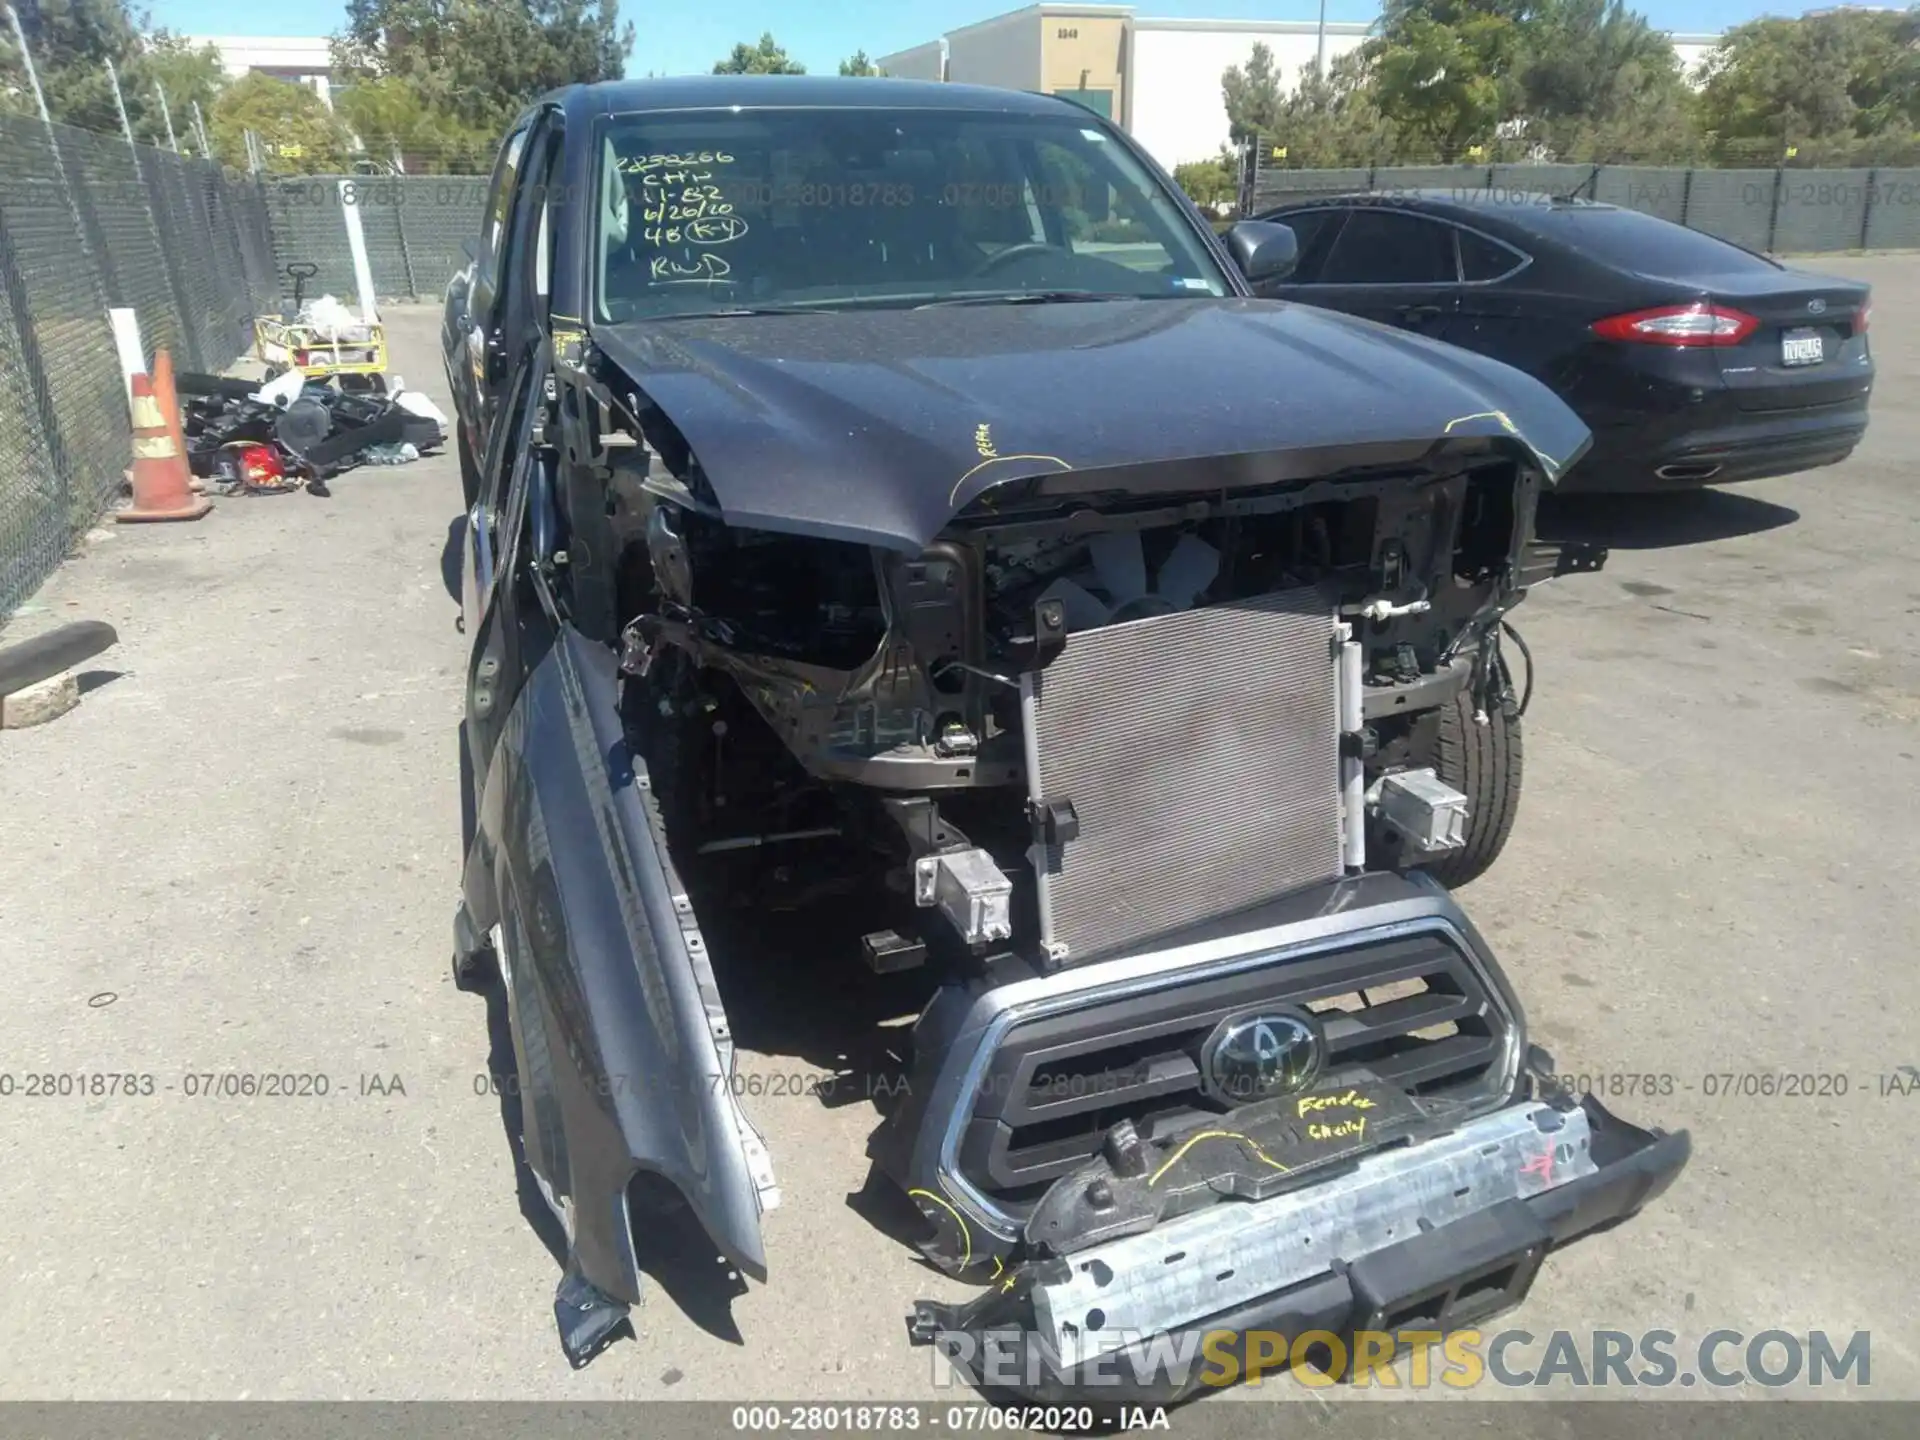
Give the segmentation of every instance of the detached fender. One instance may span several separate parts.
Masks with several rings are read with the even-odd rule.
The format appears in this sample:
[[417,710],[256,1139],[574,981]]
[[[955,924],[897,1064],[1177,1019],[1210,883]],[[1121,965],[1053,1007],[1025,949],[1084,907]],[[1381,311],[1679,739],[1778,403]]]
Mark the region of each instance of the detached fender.
[[731,1089],[732,1045],[699,932],[665,847],[644,764],[628,753],[618,709],[615,655],[564,625],[514,701],[486,773],[464,887],[469,914],[479,930],[503,926],[502,972],[510,989],[529,1161],[558,1196],[579,1273],[608,1294],[635,1303],[640,1291],[628,1211],[629,1188],[639,1172],[652,1172],[675,1186],[721,1251],[744,1274],[766,1278],[759,1215],[777,1201],[763,1147],[739,1110]]

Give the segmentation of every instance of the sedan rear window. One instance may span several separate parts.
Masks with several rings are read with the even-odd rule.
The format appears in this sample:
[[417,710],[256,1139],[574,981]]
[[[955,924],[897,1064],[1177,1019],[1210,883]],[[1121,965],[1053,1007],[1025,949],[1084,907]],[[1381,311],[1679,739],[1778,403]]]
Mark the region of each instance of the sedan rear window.
[[1461,229],[1458,234],[1463,279],[1470,282],[1488,282],[1507,276],[1526,263],[1527,257],[1501,243],[1469,230]]
[[1768,259],[1713,236],[1629,209],[1608,207],[1557,207],[1537,211],[1525,217],[1530,227],[1606,263],[1631,272],[1666,277],[1680,277],[1773,271],[1783,268]]

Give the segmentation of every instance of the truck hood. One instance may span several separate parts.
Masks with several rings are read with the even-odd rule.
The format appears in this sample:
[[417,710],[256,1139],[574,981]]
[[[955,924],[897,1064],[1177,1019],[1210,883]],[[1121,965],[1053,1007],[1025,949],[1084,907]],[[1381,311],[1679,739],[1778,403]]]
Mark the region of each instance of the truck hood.
[[1586,426],[1540,382],[1489,358],[1361,320],[1293,303],[1244,299],[1182,298],[656,320],[596,328],[592,341],[679,428],[729,523],[918,551],[986,489],[1039,475],[1111,471],[1122,490],[1165,468],[1226,459],[1193,488],[1305,478],[1365,465],[1412,462],[1449,440],[1505,436],[1526,447],[1552,483],[1591,443]]

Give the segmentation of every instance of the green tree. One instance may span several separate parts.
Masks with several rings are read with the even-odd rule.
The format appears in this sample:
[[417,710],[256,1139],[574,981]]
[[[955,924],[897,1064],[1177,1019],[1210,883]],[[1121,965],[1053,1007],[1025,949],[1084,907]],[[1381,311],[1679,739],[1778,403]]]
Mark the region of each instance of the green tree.
[[881,77],[884,72],[871,62],[865,51],[861,49],[856,51],[854,55],[841,61],[839,65],[839,74],[844,77]]
[[1256,42],[1245,65],[1230,66],[1222,75],[1222,91],[1233,143],[1243,145],[1260,135],[1272,132],[1283,104],[1283,86],[1271,49],[1263,43]]
[[1359,50],[1380,113],[1395,129],[1408,159],[1450,163],[1491,142],[1497,126],[1516,110],[1518,98],[1517,65],[1523,53],[1527,0],[1389,0],[1373,35]]
[[500,140],[496,132],[466,125],[455,117],[430,105],[413,85],[395,76],[355,84],[339,91],[335,97],[335,111],[372,156],[384,162],[396,152],[406,157],[409,168],[419,165],[450,164],[457,170],[483,161]]
[[1383,115],[1367,73],[1365,58],[1356,50],[1334,58],[1324,76],[1307,71],[1296,89],[1282,98],[1265,133],[1266,150],[1260,163],[1298,168],[1348,167],[1387,163],[1397,158],[1398,143],[1393,125]]
[[1792,19],[1763,18],[1730,30],[1706,62],[1700,101],[1701,120],[1722,161],[1777,164],[1788,146],[1812,151],[1800,159],[1888,158],[1887,144],[1911,145],[1920,120],[1920,16],[1911,10],[1901,12],[1846,9]]
[[345,169],[348,157],[348,137],[344,126],[313,90],[301,84],[255,72],[239,78],[223,92],[207,122],[219,158],[236,167],[247,165],[245,134],[249,129],[259,136],[267,168],[274,173],[333,173]]
[[[133,67],[132,81],[150,94],[156,83],[166,95],[177,134],[184,147],[192,136],[191,119],[193,105],[199,104],[203,117],[210,117],[212,108],[230,81],[219,52],[209,45],[192,46],[186,40],[163,33],[150,39],[148,47]],[[191,148],[198,152],[197,138]]]
[[[431,121],[431,134],[440,147],[457,149],[474,145],[477,134],[493,145],[520,111],[540,94],[566,84],[620,78],[633,38],[633,26],[618,21],[617,0],[348,0],[346,28],[334,38],[334,59],[343,84],[354,89],[382,80],[396,80],[411,88]],[[375,109],[390,112],[392,103],[382,98]]]
[[[16,5],[48,109],[55,120],[96,131],[118,132],[120,124],[107,67],[110,60],[120,76],[130,123],[141,140],[164,143],[165,133],[148,74],[143,73],[145,15],[132,11],[123,0],[42,0],[38,5]],[[33,113],[33,101],[9,26],[0,27],[0,46],[12,109],[17,113]]]
[[1209,214],[1215,213],[1220,206],[1233,204],[1238,197],[1239,171],[1236,157],[1230,152],[1225,152],[1209,160],[1189,162],[1176,166],[1173,173],[1174,180],[1196,205]]
[[713,68],[713,74],[806,74],[804,65],[790,59],[768,31],[762,35],[757,45],[737,43],[728,57],[716,63]]
[[1693,100],[1670,42],[1620,0],[1548,0],[1525,24],[1517,71],[1519,93],[1516,102],[1526,141],[1545,150],[1551,158],[1586,161],[1631,160],[1672,162],[1692,158],[1698,146]]

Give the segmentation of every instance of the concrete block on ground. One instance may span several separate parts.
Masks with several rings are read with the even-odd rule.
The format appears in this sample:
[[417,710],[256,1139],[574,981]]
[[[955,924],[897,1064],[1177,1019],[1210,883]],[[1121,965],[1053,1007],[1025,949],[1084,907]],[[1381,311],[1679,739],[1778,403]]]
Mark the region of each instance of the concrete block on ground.
[[0,730],[26,728],[44,724],[65,714],[80,703],[81,695],[74,672],[67,671],[0,698]]

